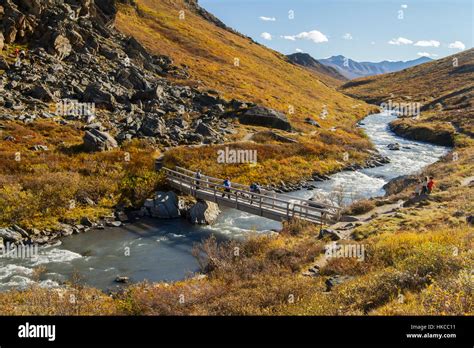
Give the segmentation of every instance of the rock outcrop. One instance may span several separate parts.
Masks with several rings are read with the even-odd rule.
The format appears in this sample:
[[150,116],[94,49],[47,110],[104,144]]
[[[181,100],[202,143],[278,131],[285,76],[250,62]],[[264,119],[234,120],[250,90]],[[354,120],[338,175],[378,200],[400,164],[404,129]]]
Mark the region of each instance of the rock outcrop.
[[83,140],[84,140],[83,147],[84,145],[85,150],[90,151],[107,151],[112,149],[118,147],[117,141],[109,134],[107,132],[103,132],[96,129],[91,129],[85,133]]
[[413,175],[404,175],[395,178],[391,180],[386,184],[382,187],[385,191],[385,195],[388,196],[402,192],[404,189],[419,182],[419,178],[417,176]]
[[216,203],[200,200],[199,200],[188,209],[186,214],[188,221],[194,224],[209,225],[213,224],[216,220],[220,213],[220,209]]
[[260,106],[256,106],[251,108],[246,111],[239,117],[239,121],[243,124],[261,126],[265,127],[281,129],[281,130],[290,131],[292,128],[287,118],[283,113],[267,108]]
[[0,238],[4,241],[6,242],[17,243],[23,240],[23,236],[20,232],[16,231],[12,228],[0,228]]
[[[116,134],[118,143],[134,138],[153,138],[153,142],[168,146],[175,146],[184,144],[221,143],[233,132],[233,124],[224,118],[227,112],[240,110],[248,105],[234,100],[227,102],[214,91],[205,92],[196,88],[173,83],[177,79],[186,79],[190,76],[185,66],[176,66],[169,56],[151,54],[135,39],[119,33],[114,27],[117,0],[63,0],[59,1],[19,0],[0,0],[0,6],[3,11],[0,21],[0,44],[27,44],[29,48],[21,64],[9,65],[4,59],[0,59],[0,69],[6,71],[0,78],[0,85],[5,87],[0,96],[0,110],[5,109],[9,120],[17,120],[27,123],[44,117],[61,116],[61,124],[77,121],[88,123],[92,118],[107,126],[108,131]],[[73,109],[62,106],[74,104]]]
[[167,192],[158,191],[153,199],[147,199],[144,205],[143,209],[146,215],[157,218],[161,218],[166,219],[176,218],[180,217],[180,213],[181,205],[180,201],[178,197],[175,193],[171,191]]

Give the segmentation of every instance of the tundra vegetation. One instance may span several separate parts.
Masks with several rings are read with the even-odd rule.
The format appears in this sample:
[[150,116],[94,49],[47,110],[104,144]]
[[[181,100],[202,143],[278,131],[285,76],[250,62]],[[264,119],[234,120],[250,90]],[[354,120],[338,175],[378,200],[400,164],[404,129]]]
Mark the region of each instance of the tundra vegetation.
[[[419,119],[400,119],[405,135],[419,136],[422,127],[425,140],[444,139],[447,131],[457,154],[457,161],[449,155],[425,169],[422,174],[435,176],[437,183],[434,192],[426,199],[401,208],[394,214],[375,214],[369,222],[353,228],[351,239],[340,242],[363,246],[366,254],[362,261],[355,258],[330,258],[313,277],[304,274],[321,257],[329,240],[318,238],[320,227],[295,220],[285,223],[283,230],[275,235],[250,235],[246,240],[217,243],[213,237],[196,245],[194,251],[206,276],[171,282],[129,284],[123,291],[110,295],[86,285],[76,276],[63,289],[46,289],[34,285],[27,289],[0,293],[0,314],[9,315],[431,315],[473,315],[474,232],[466,217],[473,215],[474,186],[467,181],[474,171],[474,149],[471,99],[467,91],[450,94],[472,80],[472,69],[465,67],[454,72],[444,65],[437,69],[434,62],[400,72],[348,83],[340,88],[348,97],[321,83],[315,73],[287,63],[279,53],[267,49],[234,32],[216,25],[197,13],[192,1],[170,0],[154,1],[136,0],[134,6],[120,5],[116,23],[119,30],[135,37],[151,51],[172,56],[178,63],[190,67],[191,80],[176,79],[176,83],[220,90],[226,98],[239,98],[286,112],[291,104],[296,110],[288,116],[296,132],[286,135],[295,139],[297,143],[286,143],[260,136],[255,143],[240,142],[246,134],[260,131],[260,127],[240,126],[232,144],[174,148],[165,154],[165,164],[199,168],[213,176],[229,176],[242,183],[254,181],[270,184],[276,180],[297,181],[317,173],[325,174],[342,168],[342,154],[348,152],[352,161],[362,163],[368,155],[369,142],[354,126],[372,107],[353,97],[379,103],[388,101],[391,92],[404,101],[410,95],[413,102],[433,103],[433,108],[423,109]],[[82,146],[83,127],[73,122],[65,126],[50,120],[39,120],[27,124],[14,121],[2,121],[0,144],[0,226],[18,225],[35,228],[52,228],[60,221],[76,221],[84,216],[98,217],[110,214],[116,206],[137,207],[163,183],[163,177],[154,171],[154,161],[164,148],[144,139],[127,140],[119,147],[106,152],[85,152]],[[225,146],[258,150],[257,165],[219,165],[215,152]],[[411,198],[415,187],[410,186],[393,195],[371,201],[359,202],[347,209],[351,214],[366,213],[374,207]],[[423,87],[409,75],[414,71],[420,76],[431,76]],[[307,117],[317,118],[320,128],[304,122]],[[336,278],[340,281],[328,291],[328,282]],[[178,12],[185,7],[186,20],[180,20]],[[319,119],[318,115],[326,108],[329,116]],[[11,45],[2,54],[8,55],[15,46]],[[36,145],[46,146],[47,150],[36,151]],[[39,280],[44,269],[38,268],[36,272]],[[239,66],[234,66],[235,58],[239,58]],[[472,55],[471,49],[461,54]],[[446,90],[437,88],[442,83]]]

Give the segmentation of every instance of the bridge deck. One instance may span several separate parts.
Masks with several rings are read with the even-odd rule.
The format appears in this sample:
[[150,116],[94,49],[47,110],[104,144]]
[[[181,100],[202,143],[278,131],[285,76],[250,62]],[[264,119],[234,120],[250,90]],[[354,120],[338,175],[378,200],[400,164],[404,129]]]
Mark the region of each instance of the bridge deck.
[[225,187],[222,184],[223,180],[203,175],[200,180],[195,177],[196,173],[183,168],[177,167],[175,171],[164,167],[169,185],[183,193],[188,194],[200,199],[217,203],[219,205],[234,208],[252,214],[278,221],[288,220],[295,217],[304,220],[316,223],[335,222],[339,213],[339,209],[333,206],[286,195],[278,195],[272,191],[262,190],[260,194],[250,192],[247,186],[233,183],[230,192],[224,192]]

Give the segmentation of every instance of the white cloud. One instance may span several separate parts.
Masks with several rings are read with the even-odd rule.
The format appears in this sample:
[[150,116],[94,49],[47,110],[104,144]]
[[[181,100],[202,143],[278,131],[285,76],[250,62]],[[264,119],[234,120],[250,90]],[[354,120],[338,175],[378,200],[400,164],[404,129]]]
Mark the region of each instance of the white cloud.
[[423,57],[427,57],[431,58],[432,57],[436,57],[439,55],[435,54],[431,54],[427,52],[418,52],[417,55]]
[[264,21],[276,21],[276,18],[274,17],[269,17],[261,16],[258,18]]
[[455,49],[464,50],[466,48],[464,43],[460,41],[456,41],[452,43],[450,43],[448,47],[451,48]]
[[371,45],[375,45],[375,42],[373,41],[372,40]]
[[290,35],[282,36],[282,38],[289,40],[294,41],[298,39],[310,40],[316,43],[328,42],[328,38],[322,33],[316,30],[313,30],[309,32],[302,32],[296,35]]
[[417,41],[414,45],[414,46],[425,47],[438,47],[440,46],[440,42],[435,40],[420,40],[422,41]]
[[346,33],[343,35],[343,39],[348,40],[352,40],[353,38],[351,34],[352,33]]
[[388,41],[389,44],[394,45],[401,45],[412,44],[413,42],[414,41],[401,37],[399,37],[399,38]]
[[408,5],[404,4],[402,4],[401,7],[402,8],[406,9],[407,7],[408,9]]
[[271,34],[267,32],[264,32],[260,35],[263,39],[268,40],[272,40],[272,36]]
[[302,49],[298,48],[297,47],[295,51],[299,53],[302,53],[304,51]]

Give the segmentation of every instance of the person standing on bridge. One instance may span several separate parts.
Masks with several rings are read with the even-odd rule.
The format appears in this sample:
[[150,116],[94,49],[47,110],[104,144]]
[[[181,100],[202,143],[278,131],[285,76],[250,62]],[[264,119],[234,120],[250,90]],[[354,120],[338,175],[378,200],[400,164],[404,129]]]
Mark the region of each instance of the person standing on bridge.
[[224,180],[223,185],[225,187],[224,192],[222,195],[223,198],[226,194],[226,192],[229,199],[230,199],[231,183],[230,178],[228,177]]
[[195,180],[196,178],[195,185],[195,189],[198,190],[200,189],[200,181],[202,177],[201,171],[202,170],[198,169],[195,175]]
[[[261,194],[261,189],[259,184],[254,182],[254,183],[251,184],[249,188],[251,193],[254,193]],[[253,194],[251,195],[250,204],[252,204],[253,200],[254,196],[255,197]]]

